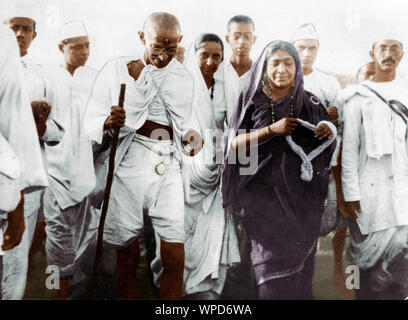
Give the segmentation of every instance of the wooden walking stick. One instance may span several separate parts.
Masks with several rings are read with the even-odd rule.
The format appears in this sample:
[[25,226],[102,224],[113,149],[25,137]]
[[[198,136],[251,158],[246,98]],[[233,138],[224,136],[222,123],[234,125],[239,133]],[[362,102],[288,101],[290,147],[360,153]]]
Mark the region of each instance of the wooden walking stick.
[[[98,278],[99,272],[102,253],[102,249],[104,228],[109,202],[112,183],[113,179],[115,163],[115,157],[118,143],[119,135],[120,128],[115,128],[114,131],[109,158],[109,165],[104,198],[99,224],[98,231],[97,244],[94,262],[92,284],[91,299],[95,299],[97,291],[98,283]],[[125,96],[126,84],[122,83],[121,85],[118,106],[123,108],[124,100]]]

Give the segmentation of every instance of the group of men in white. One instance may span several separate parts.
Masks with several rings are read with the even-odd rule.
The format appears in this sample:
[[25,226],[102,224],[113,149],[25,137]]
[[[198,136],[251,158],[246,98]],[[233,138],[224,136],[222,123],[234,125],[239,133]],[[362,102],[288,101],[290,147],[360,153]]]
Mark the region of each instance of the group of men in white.
[[[0,162],[1,292],[2,299],[23,299],[26,285],[33,239],[45,220],[47,264],[60,268],[60,299],[89,298],[97,231],[109,167],[109,154],[114,128],[120,128],[119,142],[115,160],[114,177],[105,226],[102,274],[111,273],[115,278],[117,299],[133,299],[139,290],[136,275],[146,210],[155,232],[156,252],[152,265],[161,300],[183,298],[214,299],[223,298],[224,289],[237,292],[233,298],[252,298],[238,293],[249,290],[251,279],[249,241],[237,217],[222,208],[219,193],[219,167],[197,182],[193,158],[214,141],[208,141],[203,133],[206,128],[205,111],[195,95],[208,95],[208,107],[221,114],[211,126],[225,130],[232,116],[240,94],[247,82],[252,63],[250,52],[256,40],[254,23],[250,17],[242,15],[231,18],[228,24],[226,42],[231,46],[232,56],[224,59],[214,76],[214,84],[202,93],[198,92],[196,78],[179,50],[182,34],[179,20],[169,13],[153,13],[146,20],[139,37],[146,50],[139,56],[122,57],[108,61],[100,71],[87,66],[90,39],[83,21],[70,21],[61,26],[57,45],[64,58],[63,65],[47,69],[30,59],[29,48],[36,35],[36,19],[28,13],[18,13],[7,19],[0,29],[1,52],[0,57]],[[408,167],[406,93],[395,72],[403,55],[403,45],[398,38],[379,38],[367,46],[375,70],[361,83],[342,89],[337,79],[313,66],[319,50],[319,37],[312,23],[297,28],[290,40],[298,51],[302,65],[305,89],[317,96],[327,109],[330,119],[340,127],[337,148],[332,160],[333,177],[327,202],[327,214],[342,215],[348,221],[334,238],[335,262],[339,289],[344,289],[342,262],[346,225],[350,228],[352,258],[360,269],[361,283],[355,297],[362,299],[404,298],[408,291],[408,239]],[[124,108],[118,106],[119,91],[122,83],[126,85]],[[218,102],[217,90],[223,91],[222,102]]]

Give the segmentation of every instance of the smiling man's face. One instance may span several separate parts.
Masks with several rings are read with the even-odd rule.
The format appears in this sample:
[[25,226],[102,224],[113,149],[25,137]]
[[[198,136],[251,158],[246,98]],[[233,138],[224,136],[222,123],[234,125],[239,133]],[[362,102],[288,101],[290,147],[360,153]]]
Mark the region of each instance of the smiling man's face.
[[167,66],[177,53],[178,46],[182,38],[180,31],[176,28],[164,30],[161,28],[149,25],[146,29],[148,29],[144,32],[139,32],[139,36],[142,43],[146,48],[145,56],[147,64],[151,64],[159,68],[163,68]]

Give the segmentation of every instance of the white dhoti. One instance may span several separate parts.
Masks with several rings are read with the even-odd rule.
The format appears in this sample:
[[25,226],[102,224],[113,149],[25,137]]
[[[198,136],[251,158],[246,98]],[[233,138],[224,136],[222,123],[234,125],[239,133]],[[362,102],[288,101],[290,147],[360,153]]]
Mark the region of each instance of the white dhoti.
[[54,265],[59,267],[60,277],[64,278],[72,276],[73,272],[73,266],[75,261],[76,253],[82,233],[81,231],[83,226],[76,223],[86,214],[88,207],[88,198],[73,206],[63,209],[59,205],[50,187],[45,191],[44,200],[44,209],[46,220],[46,230],[47,234],[46,243],[46,248],[49,265]]
[[[125,246],[138,237],[143,228],[143,209],[148,209],[153,226],[157,234],[164,240],[168,242],[184,242],[184,200],[182,175],[179,161],[171,153],[175,151],[170,140],[154,140],[136,134],[115,173],[115,178],[112,185],[112,192],[105,227],[104,240],[112,245]],[[156,168],[162,161],[166,168],[165,173],[161,176],[156,172]],[[156,153],[161,151],[163,155]],[[152,147],[155,151],[148,149]]]
[[11,250],[4,252],[3,261],[3,275],[1,287],[2,287],[2,299],[7,300],[21,300],[24,295],[26,284],[28,268],[28,256],[34,233],[38,215],[41,210],[41,205],[45,190],[46,189],[39,190],[25,193],[24,198],[24,208],[25,230],[20,244]]

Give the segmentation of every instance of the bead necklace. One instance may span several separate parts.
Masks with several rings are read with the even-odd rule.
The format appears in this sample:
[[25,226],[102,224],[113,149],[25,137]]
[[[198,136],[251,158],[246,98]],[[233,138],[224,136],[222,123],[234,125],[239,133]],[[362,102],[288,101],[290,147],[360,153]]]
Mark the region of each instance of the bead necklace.
[[[265,73],[263,82],[267,89],[270,101],[271,107],[271,122],[272,124],[275,123],[275,106],[272,97],[272,90],[268,81],[266,73]],[[292,87],[290,94],[290,118],[293,118],[294,114],[294,106],[293,99],[294,101],[293,93],[293,89]]]
[[210,96],[211,100],[213,100],[214,94],[215,81],[213,78],[213,83],[212,83]]

